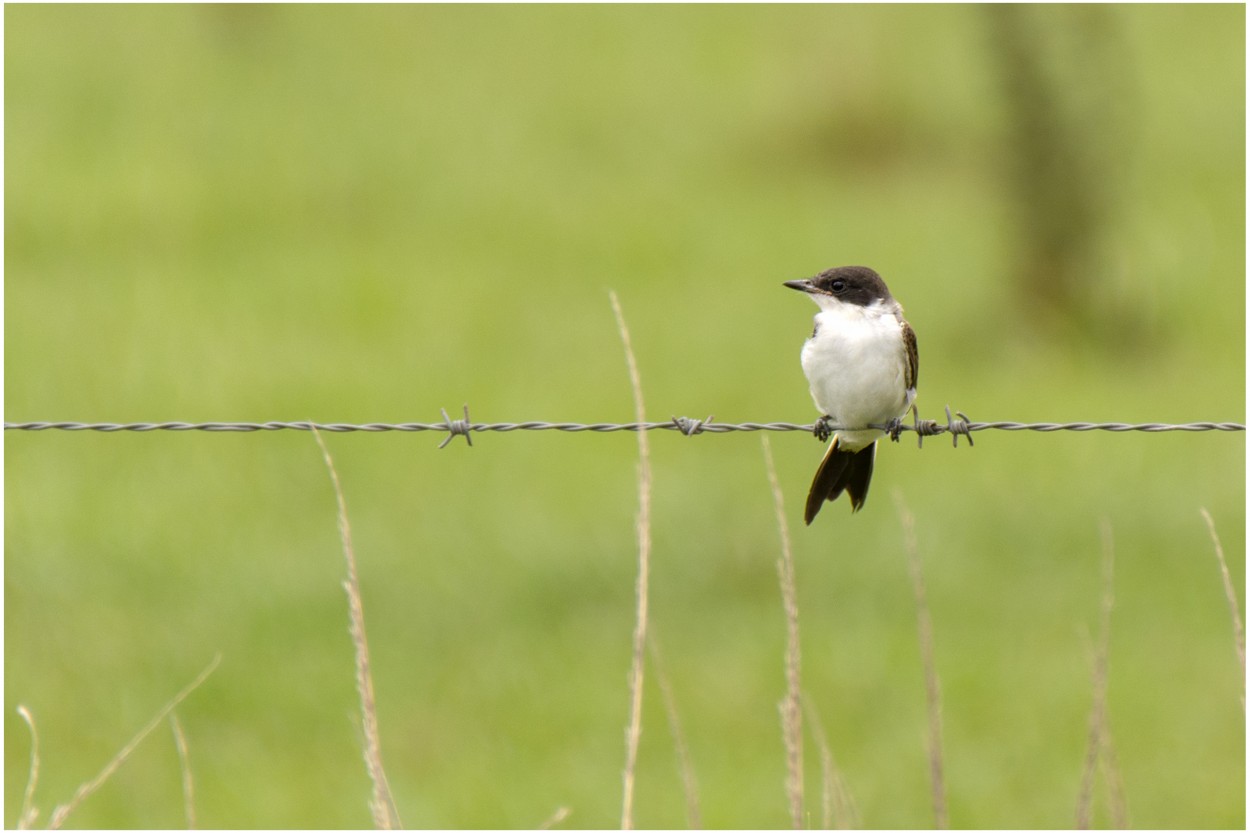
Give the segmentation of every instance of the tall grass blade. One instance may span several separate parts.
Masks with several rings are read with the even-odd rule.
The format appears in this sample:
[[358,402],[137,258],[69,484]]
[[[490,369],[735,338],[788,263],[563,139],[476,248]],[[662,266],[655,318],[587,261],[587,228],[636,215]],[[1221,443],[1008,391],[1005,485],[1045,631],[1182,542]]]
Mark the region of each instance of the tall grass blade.
[[31,737],[31,753],[27,784],[23,794],[23,799],[17,825],[17,829],[28,829],[34,822],[38,812],[33,803],[40,765],[38,736],[33,716],[26,706],[20,704],[16,707],[18,713],[28,727]]
[[150,722],[143,727],[119,753],[110,760],[96,777],[81,785],[67,804],[59,806],[54,810],[49,825],[49,829],[59,829],[71,813],[80,806],[82,802],[103,785],[129,757],[144,739],[188,696],[205,681],[220,663],[221,655],[217,654],[210,663],[198,676],[171,699]]
[[347,568],[347,577],[343,585],[348,599],[351,637],[354,647],[357,691],[361,703],[362,729],[364,736],[364,758],[372,786],[370,806],[375,826],[380,829],[399,829],[401,824],[389,787],[381,757],[381,746],[375,697],[358,574],[344,494],[331,456],[319,431],[314,428],[313,433],[329,472],[336,499],[338,524]]
[[1093,687],[1093,700],[1089,722],[1087,745],[1076,812],[1076,828],[1088,829],[1092,823],[1094,782],[1100,763],[1105,775],[1110,795],[1113,819],[1117,827],[1127,827],[1127,808],[1115,758],[1107,714],[1107,700],[1111,619],[1114,606],[1114,542],[1111,524],[1105,517],[1101,524],[1102,554],[1102,594],[1099,631],[1092,675]]
[[702,827],[697,781],[677,709],[676,699],[665,670],[658,643],[653,630],[648,635],[648,645],[653,666],[676,750],[680,775],[687,807],[687,824],[690,829],[698,829]]
[[1229,572],[1222,545],[1211,516],[1204,507],[1200,511],[1207,524],[1214,546],[1221,573],[1222,581],[1233,624],[1235,650],[1240,665],[1242,686],[1241,701],[1244,712],[1246,700],[1246,659],[1245,634],[1236,591]]
[[184,812],[188,829],[196,829],[196,818],[194,806],[194,786],[187,742],[180,722],[175,713],[170,713],[169,720],[174,737],[179,759],[184,805]]
[[[626,732],[626,758],[623,776],[622,829],[633,829],[635,776],[641,731],[644,661],[648,622],[648,606],[651,539],[651,471],[648,439],[645,430],[637,433],[640,461],[638,471],[639,510],[636,523],[638,543],[638,569],[635,591],[636,604],[631,665],[629,678],[630,704],[629,720]],[[609,296],[625,353],[634,401],[636,422],[646,422],[640,377],[628,330],[616,293],[610,291]]]
[[780,537],[781,550],[777,563],[777,568],[787,629],[785,660],[786,694],[779,705],[787,763],[786,791],[788,796],[792,827],[802,829],[804,818],[804,788],[801,691],[801,659],[798,604],[794,565],[790,535],[785,513],[783,496],[777,477],[769,440],[765,434],[761,439]]
[[903,529],[905,546],[916,608],[921,657],[925,682],[928,728],[928,751],[932,802],[936,829],[945,829],[949,827],[944,771],[942,732],[942,712],[940,682],[936,668],[933,641],[933,631],[915,528],[915,520],[904,500],[901,490],[895,488],[893,495]]
[[815,707],[809,698],[804,697],[804,706],[808,724],[820,755],[822,771],[822,829],[853,829],[859,827],[858,812],[843,775],[835,760],[823,724]]

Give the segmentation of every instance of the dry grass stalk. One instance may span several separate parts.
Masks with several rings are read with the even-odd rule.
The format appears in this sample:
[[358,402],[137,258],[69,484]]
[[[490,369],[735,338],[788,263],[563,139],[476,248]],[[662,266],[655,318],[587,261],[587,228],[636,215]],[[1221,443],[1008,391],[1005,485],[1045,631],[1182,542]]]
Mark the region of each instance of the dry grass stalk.
[[777,566],[787,630],[785,665],[787,688],[786,695],[778,706],[782,717],[783,737],[787,760],[786,789],[790,807],[791,822],[795,829],[802,829],[804,817],[801,685],[801,657],[799,633],[799,617],[795,573],[790,536],[785,514],[783,496],[777,477],[768,437],[762,434],[761,439],[768,477],[772,492],[781,545]]
[[1108,788],[1112,825],[1117,829],[1128,829],[1130,825],[1128,816],[1127,801],[1122,780],[1118,766],[1118,761],[1111,733],[1107,731],[1103,735],[1102,741],[1101,768],[1105,782]]
[[944,778],[940,681],[936,669],[933,644],[932,625],[915,530],[915,521],[904,501],[901,490],[895,488],[894,498],[903,528],[905,545],[916,607],[921,656],[925,683],[928,726],[929,730],[928,751],[932,798],[936,828],[945,830],[949,825]]
[[184,805],[184,812],[188,829],[196,829],[196,820],[194,808],[194,786],[186,738],[176,714],[171,713],[169,719],[178,754],[181,774]]
[[1102,581],[1103,585],[1098,638],[1093,667],[1093,701],[1089,723],[1087,746],[1076,813],[1076,828],[1088,830],[1092,821],[1093,790],[1095,776],[1101,761],[1111,796],[1112,814],[1118,828],[1127,826],[1127,810],[1116,764],[1107,717],[1106,699],[1108,684],[1110,628],[1114,601],[1114,543],[1111,524],[1104,518],[1101,525],[1102,551]]
[[18,829],[28,829],[34,822],[38,812],[33,803],[34,794],[38,778],[40,763],[37,732],[33,716],[24,705],[18,704],[17,711],[28,727],[31,735],[31,749],[30,764],[27,784],[25,789],[17,826]]
[[217,654],[207,667],[189,684],[174,696],[148,724],[144,726],[136,736],[109,762],[95,778],[81,785],[67,804],[59,806],[54,810],[49,825],[49,829],[59,829],[69,815],[88,797],[102,786],[129,757],[143,740],[188,696],[214,671],[221,659],[221,655]]
[[1231,579],[1221,542],[1216,531],[1212,517],[1204,507],[1200,511],[1206,522],[1213,542],[1221,573],[1223,585],[1233,624],[1235,648],[1241,671],[1242,688],[1241,693],[1241,701],[1244,712],[1246,700],[1246,664],[1245,633],[1240,613],[1236,590]]
[[665,671],[658,644],[653,631],[648,636],[648,645],[651,655],[651,659],[676,750],[680,775],[687,807],[687,821],[689,829],[700,829],[702,825],[697,782],[676,706],[676,699]]
[[[638,474],[639,511],[636,523],[638,542],[638,571],[635,590],[636,606],[631,667],[629,678],[630,698],[630,715],[626,733],[626,759],[623,777],[622,829],[633,829],[633,805],[636,767],[641,730],[644,660],[648,622],[648,607],[651,536],[650,508],[651,502],[651,471],[647,431],[637,431],[640,460]],[[636,422],[646,422],[640,377],[627,326],[616,293],[610,291],[609,296],[625,352],[635,407]]]
[[552,829],[556,825],[560,823],[569,816],[571,812],[570,808],[564,806],[557,808],[554,814],[542,823],[537,829],[544,830]]
[[859,827],[858,812],[840,769],[836,763],[822,722],[814,706],[809,699],[804,697],[804,705],[809,726],[821,758],[822,774],[822,829],[851,829]]
[[354,645],[357,689],[361,704],[365,762],[373,788],[370,804],[375,826],[381,829],[398,829],[401,824],[389,787],[381,757],[381,747],[376,704],[363,611],[363,605],[345,500],[339,479],[330,454],[319,432],[313,428],[313,433],[329,472],[336,499],[338,524],[347,568],[347,578],[343,585],[348,599],[351,637]]

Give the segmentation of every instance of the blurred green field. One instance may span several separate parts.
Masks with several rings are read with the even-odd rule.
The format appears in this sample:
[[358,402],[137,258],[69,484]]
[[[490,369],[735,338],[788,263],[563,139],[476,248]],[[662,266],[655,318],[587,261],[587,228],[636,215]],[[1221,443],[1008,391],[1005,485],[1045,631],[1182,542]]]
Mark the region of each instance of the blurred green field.
[[[829,266],[864,262],[883,273],[920,337],[920,412],[936,418],[947,403],[978,420],[1245,421],[1245,8],[1238,6],[1013,7],[1052,57],[1095,30],[1111,47],[1091,78],[1054,57],[1053,92],[1107,121],[1087,135],[1104,206],[1079,285],[1104,316],[1042,314],[1015,285],[1030,225],[1008,174],[1021,152],[985,7],[32,6],[5,8],[5,420],[430,422],[468,402],[475,421],[631,421],[633,404],[607,290],[618,292],[637,351],[649,416],[809,422],[815,415],[797,359],[816,307],[779,284]],[[984,433],[969,450],[938,438],[883,447],[869,504],[853,518],[843,500],[803,528],[800,508],[821,448],[800,432],[771,436],[795,543],[804,680],[864,827],[930,827],[924,688],[896,489],[916,518],[944,699],[945,767],[953,827],[1068,827],[1074,823],[1092,698],[1104,518],[1114,531],[1116,566],[1108,699],[1117,766],[1133,827],[1245,828],[1245,720],[1230,618],[1201,506],[1213,515],[1238,589],[1245,583],[1245,434]],[[332,490],[312,436],[295,432],[255,434],[5,433],[5,825],[17,823],[31,747],[17,704],[36,715],[43,759],[36,797],[43,821],[213,658],[222,665],[178,710],[188,742],[201,827],[357,827],[371,824]],[[534,827],[567,806],[569,828],[619,825],[634,595],[637,443],[635,436],[515,432],[450,443],[431,433],[327,436],[347,496],[364,594],[385,761],[402,820],[413,827]],[[778,537],[759,436],[651,434],[654,486],[651,614],[710,828],[788,825],[780,720],[785,627],[776,575]],[[185,825],[173,734],[163,725],[68,823],[91,828]],[[652,666],[648,671],[635,810],[639,827],[687,825],[677,757]],[[820,824],[820,754],[806,747],[808,811]],[[1100,775],[1094,822],[1113,821]]]

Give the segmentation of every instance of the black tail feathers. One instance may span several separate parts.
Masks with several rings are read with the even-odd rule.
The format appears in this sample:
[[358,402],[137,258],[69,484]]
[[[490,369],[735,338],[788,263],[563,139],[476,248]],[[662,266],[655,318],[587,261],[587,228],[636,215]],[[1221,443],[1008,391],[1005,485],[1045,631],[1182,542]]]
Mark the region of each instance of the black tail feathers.
[[810,525],[826,501],[835,501],[845,490],[849,495],[853,512],[861,509],[866,498],[874,466],[876,447],[875,442],[858,451],[847,451],[840,448],[836,435],[830,443],[829,448],[815,474],[806,503],[804,517],[806,524]]

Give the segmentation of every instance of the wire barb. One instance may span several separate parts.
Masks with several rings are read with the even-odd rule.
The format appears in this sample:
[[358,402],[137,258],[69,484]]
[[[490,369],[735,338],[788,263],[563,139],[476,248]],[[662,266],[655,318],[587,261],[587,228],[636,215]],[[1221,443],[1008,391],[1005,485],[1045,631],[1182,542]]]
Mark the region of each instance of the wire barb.
[[448,433],[447,437],[439,444],[438,449],[446,447],[458,434],[464,436],[468,445],[472,448],[472,441],[470,433],[473,427],[470,418],[467,402],[463,406],[464,420],[451,420],[448,414],[444,408],[440,408],[444,421],[444,426]]
[[970,448],[974,445],[969,426],[970,422],[967,416],[962,412],[957,411],[956,415],[960,418],[956,420],[952,418],[950,407],[948,403],[945,408],[948,429],[952,435],[953,447],[957,448],[959,435],[966,436]]
[[913,424],[910,426],[900,425],[900,428],[913,430],[917,435],[917,441],[918,449],[923,448],[923,440],[925,436],[934,436],[942,432],[942,426],[934,420],[920,420],[917,406],[913,403],[911,410],[913,417]]
[[672,420],[677,429],[682,432],[685,436],[693,436],[703,432],[705,428],[712,422],[714,416],[710,415],[702,420],[696,420],[682,416],[673,416]]

